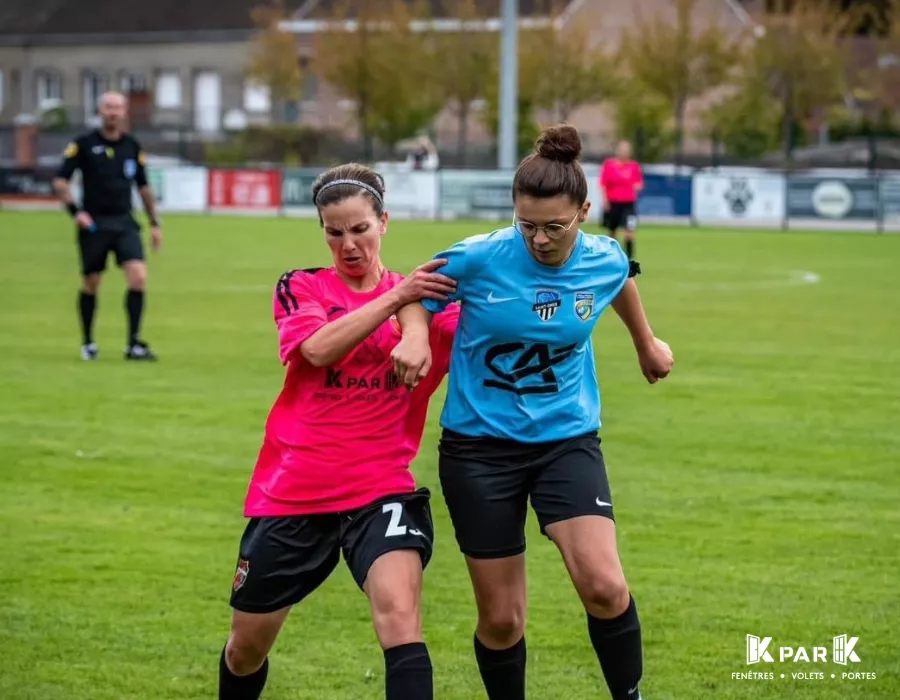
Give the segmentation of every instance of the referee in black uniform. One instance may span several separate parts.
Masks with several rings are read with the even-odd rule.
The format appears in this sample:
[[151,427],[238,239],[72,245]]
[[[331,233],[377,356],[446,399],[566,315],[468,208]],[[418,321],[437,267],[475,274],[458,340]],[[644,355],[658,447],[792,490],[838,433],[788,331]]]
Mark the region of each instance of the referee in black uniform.
[[[145,157],[137,140],[124,131],[127,113],[126,98],[120,93],[108,92],[99,101],[100,128],[80,136],[67,146],[62,164],[54,181],[55,190],[76,222],[83,278],[79,299],[79,307],[83,333],[82,360],[96,360],[99,351],[93,337],[93,321],[97,303],[97,293],[109,254],[114,251],[117,265],[125,272],[127,287],[125,303],[129,326],[125,354],[127,360],[152,361],[157,359],[147,343],[140,339],[140,327],[144,304],[147,273],[140,227],[132,212],[132,190],[137,186],[151,225],[151,240],[154,251],[160,247],[162,239],[154,197],[146,177]],[[80,207],[73,200],[68,183],[76,169],[82,171],[83,201]]]

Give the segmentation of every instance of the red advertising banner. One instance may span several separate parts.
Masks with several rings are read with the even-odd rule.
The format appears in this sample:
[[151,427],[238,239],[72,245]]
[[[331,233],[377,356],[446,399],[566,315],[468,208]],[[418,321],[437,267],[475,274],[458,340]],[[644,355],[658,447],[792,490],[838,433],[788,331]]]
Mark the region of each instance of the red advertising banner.
[[281,204],[281,171],[255,170],[210,170],[208,192],[210,210],[258,211],[263,212],[271,211],[279,208]]

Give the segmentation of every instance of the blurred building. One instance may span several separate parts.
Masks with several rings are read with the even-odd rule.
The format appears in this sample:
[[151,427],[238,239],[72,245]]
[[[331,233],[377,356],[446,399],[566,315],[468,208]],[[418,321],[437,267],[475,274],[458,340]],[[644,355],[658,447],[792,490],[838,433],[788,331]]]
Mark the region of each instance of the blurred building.
[[[186,144],[216,141],[248,125],[287,122],[311,127],[336,129],[355,139],[353,104],[316,78],[310,67],[316,61],[314,35],[322,18],[332,16],[338,0],[285,0],[291,18],[286,24],[297,39],[297,57],[304,74],[303,98],[294,104],[275,104],[266,87],[254,83],[245,76],[253,28],[250,11],[263,0],[161,0],[123,3],[119,0],[1,0],[0,5],[0,161],[9,150],[10,125],[22,115],[32,115],[53,126],[40,150],[57,154],[69,132],[91,122],[98,96],[107,89],[119,89],[130,98],[133,129],[165,153],[167,143],[178,142],[181,155]],[[641,15],[659,13],[674,15],[674,0],[559,0],[554,24],[561,33],[574,26],[588,26],[593,45],[616,49],[626,28],[636,23]],[[569,118],[582,132],[588,153],[608,152],[615,136],[612,118],[604,104],[579,107]],[[749,19],[747,12],[766,8],[765,0],[698,0],[697,11],[729,32],[742,32]],[[440,151],[454,150],[459,126],[449,107],[436,119],[431,134]],[[521,22],[526,26],[541,26],[551,22],[545,0],[519,0]],[[476,106],[469,124],[468,142],[471,150],[490,149],[494,137],[482,125]],[[500,0],[478,0],[489,19],[485,30],[500,33]],[[456,31],[452,18],[446,17],[447,1],[429,0],[433,17],[443,31]],[[713,96],[689,103],[685,133],[691,134],[701,111]],[[544,122],[553,115],[537,115]]]

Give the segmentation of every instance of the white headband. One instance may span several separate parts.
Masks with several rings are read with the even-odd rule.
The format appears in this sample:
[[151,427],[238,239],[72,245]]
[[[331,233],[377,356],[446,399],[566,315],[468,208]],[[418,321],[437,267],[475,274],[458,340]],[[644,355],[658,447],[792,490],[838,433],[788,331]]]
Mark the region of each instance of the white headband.
[[365,190],[374,196],[376,200],[379,204],[383,204],[383,199],[379,192],[373,187],[361,181],[352,179],[339,179],[325,184],[319,191],[314,202],[318,204],[322,194],[330,188],[342,185],[351,185],[356,186]]

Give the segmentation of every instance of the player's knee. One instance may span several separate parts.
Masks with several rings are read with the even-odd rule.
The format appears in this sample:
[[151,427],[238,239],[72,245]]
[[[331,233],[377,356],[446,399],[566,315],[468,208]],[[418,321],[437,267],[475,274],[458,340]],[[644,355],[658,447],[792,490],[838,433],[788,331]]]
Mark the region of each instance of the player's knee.
[[372,602],[373,625],[381,646],[385,648],[421,641],[421,621],[419,603],[415,595],[407,595],[381,596]]
[[134,265],[127,270],[126,275],[128,288],[137,291],[143,291],[146,285],[147,277],[146,267],[142,265]]
[[518,641],[524,633],[525,623],[525,606],[518,604],[496,605],[479,611],[478,628],[478,634],[481,639],[488,641],[499,647],[510,646]]
[[101,275],[94,273],[84,276],[82,283],[82,291],[88,294],[97,294],[101,280]]
[[259,639],[255,639],[250,635],[237,634],[233,632],[228,640],[225,651],[226,662],[230,670],[237,676],[244,676],[252,674],[260,668],[264,662],[269,651],[268,644]]
[[607,617],[613,617],[621,613],[627,608],[629,600],[629,590],[624,576],[595,572],[582,576],[577,585],[578,591],[583,603],[589,612],[596,616]]

